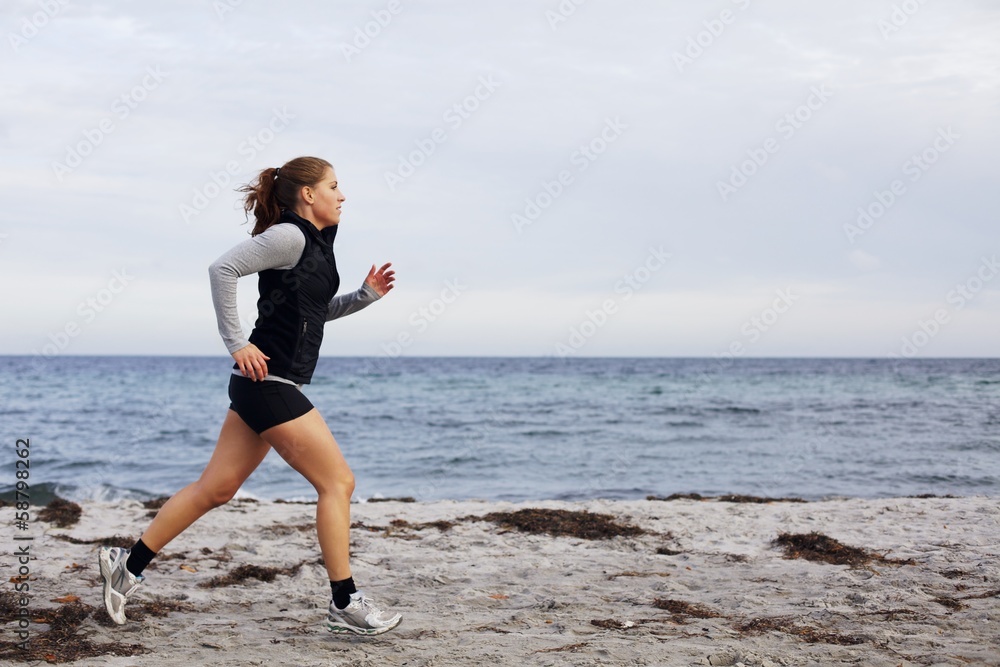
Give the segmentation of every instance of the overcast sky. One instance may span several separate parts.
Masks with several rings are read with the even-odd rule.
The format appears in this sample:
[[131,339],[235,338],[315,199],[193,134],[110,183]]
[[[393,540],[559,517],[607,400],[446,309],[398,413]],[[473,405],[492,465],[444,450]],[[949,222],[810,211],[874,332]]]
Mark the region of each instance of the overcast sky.
[[[1000,327],[999,269],[1000,5],[990,0],[793,2],[789,0],[646,1],[570,0],[307,2],[192,0],[168,3],[4,0],[0,93],[0,278],[5,288],[0,354],[226,354],[211,305],[207,265],[249,235],[234,187],[298,155],[320,155],[334,164],[346,199],[336,245],[342,292],[358,288],[372,263],[393,262],[398,288],[368,309],[327,325],[323,355],[842,356],[997,356]],[[255,317],[256,275],[240,281],[240,310],[248,333]]]

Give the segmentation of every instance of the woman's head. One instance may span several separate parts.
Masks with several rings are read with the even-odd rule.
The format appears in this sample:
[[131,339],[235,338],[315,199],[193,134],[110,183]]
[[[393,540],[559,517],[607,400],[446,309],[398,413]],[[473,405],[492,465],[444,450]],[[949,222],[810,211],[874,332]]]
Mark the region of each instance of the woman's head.
[[280,221],[281,209],[288,208],[321,227],[326,227],[339,223],[339,207],[344,198],[340,192],[333,167],[328,161],[314,157],[298,157],[287,162],[278,168],[267,168],[261,171],[255,180],[238,189],[246,194],[244,198],[244,213],[253,212],[256,222],[251,234],[255,236]]

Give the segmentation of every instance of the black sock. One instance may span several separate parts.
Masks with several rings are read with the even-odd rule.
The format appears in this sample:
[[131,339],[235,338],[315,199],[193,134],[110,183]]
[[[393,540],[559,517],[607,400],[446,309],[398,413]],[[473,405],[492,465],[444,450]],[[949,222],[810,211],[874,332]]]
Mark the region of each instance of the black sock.
[[149,548],[140,538],[131,549],[126,564],[126,569],[135,576],[139,576],[151,561],[156,554],[152,551]]
[[350,595],[357,592],[352,576],[346,579],[338,581],[330,581],[334,605],[339,609],[344,609],[350,602]]

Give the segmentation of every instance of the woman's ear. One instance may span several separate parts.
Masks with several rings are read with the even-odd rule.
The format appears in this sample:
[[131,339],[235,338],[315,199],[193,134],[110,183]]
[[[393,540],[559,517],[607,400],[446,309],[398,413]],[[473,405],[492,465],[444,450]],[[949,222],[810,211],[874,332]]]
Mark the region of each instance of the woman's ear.
[[313,204],[313,193],[311,187],[307,186],[303,186],[300,191],[300,197],[305,203],[309,204]]

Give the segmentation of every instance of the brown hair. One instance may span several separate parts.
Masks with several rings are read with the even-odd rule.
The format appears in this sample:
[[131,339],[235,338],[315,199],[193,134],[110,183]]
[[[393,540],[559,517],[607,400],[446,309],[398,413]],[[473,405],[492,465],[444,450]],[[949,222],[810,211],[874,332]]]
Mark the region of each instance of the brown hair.
[[244,210],[247,215],[252,211],[257,222],[250,234],[255,237],[280,220],[281,209],[294,207],[298,200],[298,194],[301,188],[306,186],[315,187],[322,179],[327,168],[332,168],[331,164],[324,159],[313,157],[298,157],[287,162],[278,168],[264,168],[252,182],[238,188],[238,192],[244,192]]

